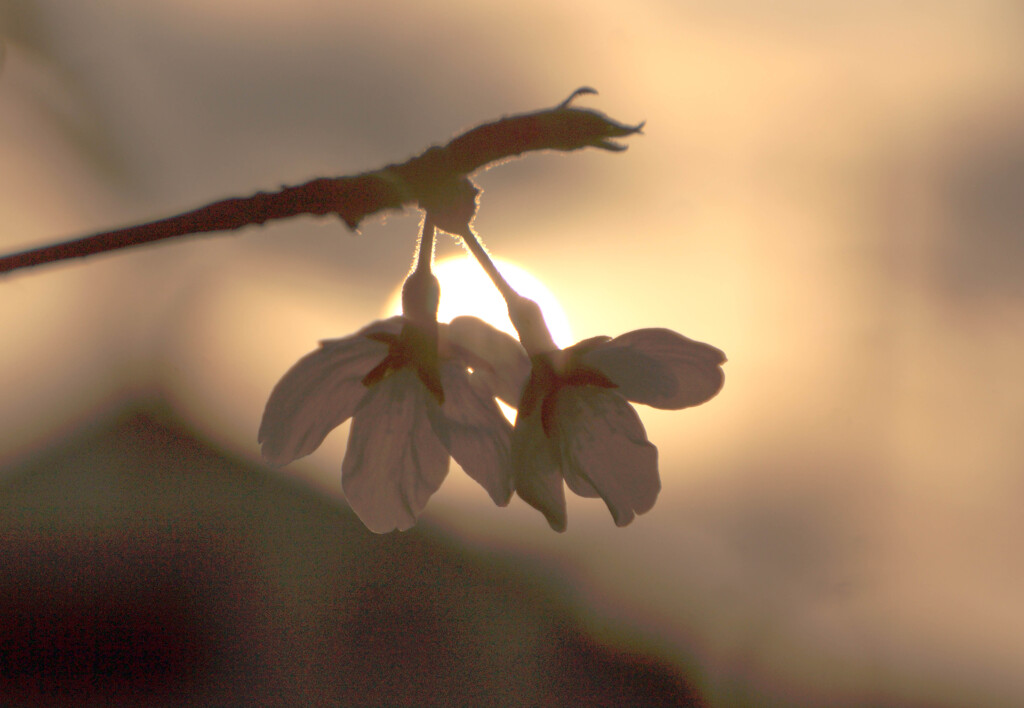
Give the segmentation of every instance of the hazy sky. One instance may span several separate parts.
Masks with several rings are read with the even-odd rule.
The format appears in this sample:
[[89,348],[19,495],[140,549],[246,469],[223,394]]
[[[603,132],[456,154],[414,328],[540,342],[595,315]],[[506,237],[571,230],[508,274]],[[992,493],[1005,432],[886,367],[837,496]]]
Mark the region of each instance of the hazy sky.
[[[601,90],[583,102],[625,123],[648,121],[627,152],[529,156],[478,176],[484,192],[475,225],[493,253],[530,271],[559,298],[577,338],[663,325],[726,352],[726,389],[707,405],[681,412],[640,411],[660,455],[663,491],[653,511],[618,530],[599,500],[570,500],[568,533],[558,536],[523,502],[499,510],[456,469],[422,517],[478,543],[545,557],[602,621],[646,630],[674,655],[696,654],[712,693],[726,699],[739,677],[770,701],[920,700],[931,704],[1006,703],[1023,694],[1024,622],[1020,506],[1024,499],[1024,380],[1017,371],[1024,343],[1024,14],[1016,2],[532,2],[508,3],[99,1],[22,1],[0,9],[7,49],[0,81],[0,247],[7,250],[159,217],[216,199],[398,162],[479,122],[556,104],[581,84]],[[257,459],[256,431],[266,396],[282,373],[321,339],[343,336],[377,318],[410,265],[419,215],[411,212],[369,222],[355,237],[339,221],[302,218],[230,236],[201,238],[26,272],[0,280],[4,396],[0,403],[0,452],[15,460],[136,395],[160,393],[182,417],[235,453]],[[309,459],[287,467],[337,498],[345,428]],[[439,255],[459,252],[446,238]]]

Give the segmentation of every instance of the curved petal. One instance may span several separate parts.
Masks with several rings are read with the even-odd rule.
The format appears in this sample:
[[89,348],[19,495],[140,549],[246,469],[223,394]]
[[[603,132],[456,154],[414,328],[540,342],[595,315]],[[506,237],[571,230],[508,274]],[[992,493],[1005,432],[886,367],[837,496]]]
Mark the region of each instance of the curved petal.
[[552,529],[561,532],[566,529],[567,519],[564,488],[558,468],[558,462],[553,452],[551,443],[544,433],[541,421],[541,411],[537,409],[529,415],[518,416],[512,435],[511,459],[516,493],[526,502],[543,513]]
[[569,387],[561,392],[557,401],[554,424],[560,450],[563,474],[571,489],[593,490],[602,497],[611,512],[616,525],[623,526],[631,522],[636,514],[641,514],[653,507],[660,490],[660,480],[657,468],[657,450],[647,439],[642,423],[632,406],[619,395],[606,389],[591,387]]
[[602,371],[616,384],[618,393],[631,401],[665,409],[679,409],[704,403],[718,393],[725,381],[721,365],[727,360],[721,351],[709,345],[689,339],[669,329],[641,329],[622,335],[583,354],[581,360],[586,364]]
[[440,374],[445,397],[443,406],[427,406],[435,431],[456,461],[470,477],[483,486],[497,506],[506,506],[509,502],[513,488],[510,451],[512,427],[500,410],[489,390],[472,382],[468,373],[462,365],[450,361],[442,364]]
[[430,395],[411,369],[402,369],[370,387],[355,413],[342,469],[342,486],[349,504],[366,526],[373,532],[382,533],[411,527],[433,493],[439,488],[448,471],[449,455],[433,430],[427,415]]
[[474,369],[474,377],[481,377],[500,399],[512,406],[518,405],[523,388],[530,374],[530,362],[524,349],[516,339],[475,317],[461,316],[455,318],[446,327],[442,325],[442,338],[466,364]]
[[364,376],[385,357],[389,348],[384,343],[369,339],[364,335],[378,332],[397,333],[401,326],[401,318],[392,318],[374,324],[349,337],[321,342],[320,348],[299,360],[275,386],[266,405],[258,435],[264,458],[272,464],[283,465],[313,452],[323,441],[329,432],[352,416],[367,390],[361,383]]

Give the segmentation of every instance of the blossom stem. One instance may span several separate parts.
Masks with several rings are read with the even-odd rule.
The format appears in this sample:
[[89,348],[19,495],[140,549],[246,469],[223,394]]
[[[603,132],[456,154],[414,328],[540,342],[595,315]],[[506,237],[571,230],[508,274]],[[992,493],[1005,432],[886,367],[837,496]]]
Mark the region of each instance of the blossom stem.
[[469,226],[459,234],[467,248],[478,262],[508,304],[511,296],[518,296],[498,270],[481,242]]
[[436,331],[436,317],[439,301],[439,284],[431,269],[433,259],[436,226],[428,214],[423,224],[417,248],[416,265],[405,281],[402,292],[403,314],[411,320],[427,330]]
[[517,332],[521,343],[529,355],[533,356],[557,350],[540,308],[535,302],[518,294],[509,284],[498,270],[480,241],[468,225],[460,234],[463,242],[487,274],[504,299],[508,310],[509,318]]
[[434,258],[435,248],[435,235],[436,229],[433,221],[428,213],[425,218],[418,243],[415,269],[415,272],[426,273],[431,273]]

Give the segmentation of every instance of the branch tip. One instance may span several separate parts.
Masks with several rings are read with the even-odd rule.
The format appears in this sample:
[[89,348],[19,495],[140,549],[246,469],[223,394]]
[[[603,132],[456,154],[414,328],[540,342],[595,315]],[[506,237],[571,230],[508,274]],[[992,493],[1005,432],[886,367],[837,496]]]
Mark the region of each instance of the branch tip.
[[596,89],[588,86],[583,86],[574,91],[562,102],[556,108],[567,108],[573,100],[582,95],[595,95],[598,93]]

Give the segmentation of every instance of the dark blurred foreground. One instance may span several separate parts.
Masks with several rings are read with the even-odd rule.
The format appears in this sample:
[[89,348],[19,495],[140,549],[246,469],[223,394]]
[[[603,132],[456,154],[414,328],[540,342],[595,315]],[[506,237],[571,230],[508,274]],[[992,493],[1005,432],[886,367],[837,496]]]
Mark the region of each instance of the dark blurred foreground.
[[383,536],[371,535],[348,510],[273,472],[232,461],[160,416],[130,412],[7,476],[0,489],[0,705],[332,705],[701,705],[697,695],[671,667],[635,652],[604,646],[588,635],[571,616],[566,592],[545,584],[514,558],[485,558],[426,528]]

